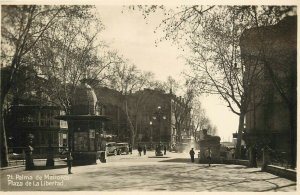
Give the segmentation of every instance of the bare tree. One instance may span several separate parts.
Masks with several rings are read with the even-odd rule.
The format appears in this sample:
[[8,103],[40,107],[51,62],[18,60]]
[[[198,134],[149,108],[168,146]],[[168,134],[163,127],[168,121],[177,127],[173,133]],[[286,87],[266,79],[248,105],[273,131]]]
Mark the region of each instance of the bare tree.
[[[90,18],[92,15],[90,11],[91,6],[54,6],[24,5],[20,6],[12,5],[2,5],[1,16],[1,60],[1,66],[9,68],[7,79],[1,86],[1,114],[3,114],[4,102],[21,67],[31,66],[31,63],[25,63],[25,58],[31,53],[38,42],[45,38],[45,34],[51,27],[62,19],[67,18]],[[1,162],[1,166],[7,166],[7,149],[6,134],[4,126],[3,115],[1,117],[1,141],[2,145]]]
[[106,79],[109,75],[109,69],[115,64],[120,62],[118,55],[114,52],[109,51],[106,45],[99,40],[99,34],[103,28],[103,26],[97,18],[93,18],[92,20],[82,19],[71,20],[66,18],[66,20],[54,25],[48,33],[46,33],[47,39],[40,41],[31,56],[35,67],[38,67],[39,74],[44,80],[44,93],[48,95],[50,99],[61,106],[67,114],[72,114],[72,108],[75,102],[77,88],[81,82],[86,82],[94,86],[105,82]]
[[[249,110],[250,96],[252,88],[247,87],[249,83],[255,84],[253,81],[260,77],[261,71],[257,68],[250,69],[241,65],[239,46],[238,44],[240,35],[243,31],[244,26],[241,26],[236,22],[238,18],[231,10],[225,9],[212,9],[207,17],[203,18],[199,24],[202,28],[201,30],[195,29],[186,42],[192,53],[192,55],[186,59],[192,70],[190,76],[195,79],[201,89],[202,93],[213,94],[219,95],[226,102],[233,113],[239,115],[237,151],[236,157],[239,158],[239,154],[241,142],[241,138],[244,127],[244,119],[246,114]],[[245,71],[251,72],[246,78],[244,74]]]
[[194,135],[196,135],[196,132],[201,130],[207,127],[208,123],[209,123],[209,119],[206,117],[205,110],[202,108],[201,103],[200,101],[194,100],[193,102],[192,117],[194,125],[193,132]]
[[241,59],[239,41],[242,34],[246,28],[256,26],[256,23],[266,26],[276,22],[292,9],[292,7],[260,6],[260,12],[256,11],[257,6],[210,6],[194,5],[190,6],[181,6],[169,10],[165,7],[157,6],[138,6],[146,18],[150,13],[159,10],[165,11],[165,17],[159,27],[165,32],[165,36],[161,40],[168,39],[176,43],[182,48],[188,47],[193,55],[187,58],[187,62],[192,69],[191,77],[196,79],[202,92],[206,93],[219,95],[226,102],[233,113],[239,115],[238,136],[237,142],[236,157],[239,159],[242,134],[244,126],[244,121],[245,115],[249,110],[249,104],[251,100],[250,94],[252,94],[252,90],[257,87],[256,81],[261,75],[262,71],[258,62],[254,63],[254,67],[244,66]]
[[[120,107],[124,112],[126,116],[129,127],[131,140],[131,144],[134,145],[136,137],[138,130],[138,124],[140,119],[140,115],[142,103],[146,101],[145,99],[150,98],[142,92],[142,89],[147,88],[153,86],[153,74],[149,72],[140,72],[135,65],[131,65],[128,60],[122,60],[124,62],[112,67],[111,71],[114,73],[108,80],[108,86],[122,93],[122,98]],[[133,96],[134,92],[139,92],[139,93]]]
[[170,91],[175,94],[176,93],[180,90],[181,87],[178,81],[176,81],[173,77],[169,76],[168,76],[166,81],[164,82],[158,82],[158,84],[157,88],[158,88],[167,92]]
[[192,89],[186,89],[186,91],[183,97],[179,96],[181,97],[175,99],[174,104],[172,108],[174,113],[175,123],[176,134],[178,139],[177,141],[181,142],[182,134],[183,130],[185,130],[190,131],[191,119],[191,115],[192,103],[194,96]]

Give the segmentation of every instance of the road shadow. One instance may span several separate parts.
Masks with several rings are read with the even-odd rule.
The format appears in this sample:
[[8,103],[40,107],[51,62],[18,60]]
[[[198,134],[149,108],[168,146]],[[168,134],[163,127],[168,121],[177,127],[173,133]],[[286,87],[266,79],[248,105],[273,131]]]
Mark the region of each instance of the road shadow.
[[171,157],[163,156],[148,156],[148,158],[161,158],[166,159],[164,158],[169,158]]
[[[168,162],[181,163],[191,163],[191,160],[188,158],[172,158],[174,159],[162,160],[158,162],[167,162],[170,163]],[[195,161],[196,162],[197,162],[196,158]]]
[[264,172],[260,170],[257,170],[249,172],[246,173],[250,174],[253,173],[251,174],[260,173]]
[[[208,165],[198,164],[195,163],[195,166],[187,166],[183,164],[187,163],[192,164],[189,158],[177,158],[173,159],[165,159],[161,161],[160,165],[156,166],[143,165],[126,167],[107,167],[107,169],[101,169],[80,173],[80,178],[89,178],[86,182],[82,182],[76,186],[70,186],[66,189],[57,189],[60,191],[68,190],[69,191],[79,191],[88,189],[91,191],[137,191],[135,190],[144,191],[208,191],[250,191],[254,192],[263,191],[281,191],[281,188],[284,188],[297,185],[295,183],[283,185],[275,181],[280,177],[262,178],[249,177],[245,175],[241,175],[240,169],[234,169],[237,167],[225,167],[222,165],[215,164],[208,168]],[[266,182],[272,185],[261,188],[255,186],[259,182],[264,183]],[[197,188],[191,187],[191,182],[199,182]],[[168,164],[162,162],[180,162],[177,164]],[[244,187],[248,185],[255,185],[254,188]],[[225,174],[220,175],[219,171]],[[166,171],[166,169],[173,170],[171,171]],[[222,169],[218,169],[218,167],[223,167]],[[243,172],[242,174],[247,174],[247,172]],[[100,181],[99,177],[101,177],[101,183]]]
[[57,165],[55,166],[34,166],[34,168],[33,169],[27,170],[25,168],[25,171],[31,171],[44,170],[59,169],[65,168],[68,166],[66,165]]

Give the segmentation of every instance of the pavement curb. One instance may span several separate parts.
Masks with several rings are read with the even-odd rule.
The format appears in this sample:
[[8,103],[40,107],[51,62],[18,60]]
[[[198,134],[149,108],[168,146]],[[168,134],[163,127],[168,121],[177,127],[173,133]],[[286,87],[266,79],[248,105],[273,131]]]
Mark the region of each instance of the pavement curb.
[[148,156],[148,158],[169,158],[171,157],[161,156]]
[[14,169],[15,168],[25,167],[25,165],[20,165],[18,166],[13,166],[5,167],[1,167],[0,170]]
[[[16,166],[0,167],[1,172],[2,170],[13,169],[18,168],[25,167],[25,165],[16,165]],[[45,163],[47,159],[34,159],[35,162],[41,162],[45,161]],[[57,163],[59,162],[63,162],[66,160],[64,159],[56,159],[53,161]],[[56,165],[63,166],[61,165],[66,166],[65,164],[64,164],[58,164]],[[43,166],[35,166],[38,167],[45,167]]]

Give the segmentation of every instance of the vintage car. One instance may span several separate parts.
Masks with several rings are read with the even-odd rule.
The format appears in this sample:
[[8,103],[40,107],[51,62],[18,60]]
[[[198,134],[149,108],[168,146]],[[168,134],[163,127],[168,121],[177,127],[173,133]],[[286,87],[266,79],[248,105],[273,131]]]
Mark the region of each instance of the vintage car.
[[121,143],[117,143],[116,146],[117,144],[117,154],[120,155],[124,153],[127,154],[129,153],[129,144],[125,142]]
[[118,153],[118,148],[116,142],[107,142],[106,145],[106,151],[107,155],[112,155],[110,154],[117,155]]

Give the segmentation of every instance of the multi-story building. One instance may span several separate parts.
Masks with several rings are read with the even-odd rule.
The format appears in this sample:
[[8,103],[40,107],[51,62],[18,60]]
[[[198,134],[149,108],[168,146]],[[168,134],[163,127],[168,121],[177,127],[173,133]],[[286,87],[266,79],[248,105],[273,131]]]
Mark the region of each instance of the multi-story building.
[[[172,92],[166,94],[163,90],[155,89],[144,89],[128,95],[126,97],[128,109],[128,114],[135,131],[135,143],[157,144],[160,141],[167,144],[173,144],[182,140],[179,136],[179,132],[178,128],[181,128],[181,136],[190,136],[189,130],[190,122],[190,110],[185,114],[186,119],[182,119],[183,115],[180,109],[184,109],[184,99],[175,96]],[[126,141],[131,142],[132,133],[130,129],[129,121],[127,117],[124,105],[125,100],[125,96],[114,90],[104,87],[95,89],[99,101],[105,105],[106,109],[106,116],[112,119],[107,125],[108,132],[118,136],[116,136],[116,141]],[[158,108],[160,106],[161,118],[157,117]]]
[[[185,138],[190,136],[189,128],[190,124],[189,110],[185,120],[182,118],[180,110],[184,107],[185,103],[183,98],[175,96],[172,92],[166,93],[161,90],[145,89],[128,95],[128,110],[131,121],[135,129],[135,143],[157,144],[158,142],[162,142],[166,144],[174,144],[181,141]],[[10,112],[8,113],[7,128],[10,148],[22,147],[26,145],[26,141],[24,138],[30,134],[34,135],[34,142],[35,154],[46,154],[49,144],[58,151],[60,148],[69,146],[70,142],[69,130],[67,122],[63,120],[56,120],[57,116],[66,114],[57,106],[37,104],[35,105],[24,105],[20,104],[11,106]],[[101,136],[108,140],[123,142],[131,142],[131,133],[128,119],[124,109],[124,97],[117,91],[104,87],[95,89],[95,93],[91,93],[87,96],[85,91],[81,92],[81,88],[78,88],[78,94],[76,99],[77,103],[72,109],[72,113],[94,115],[104,115],[112,120],[101,122],[94,128],[99,130]],[[160,107],[161,115],[160,119],[157,115],[158,107]],[[80,129],[82,132],[85,128],[82,122]],[[76,137],[73,143],[78,142]],[[96,105],[94,100],[97,99]]]
[[150,142],[157,143],[160,141],[164,143],[170,143],[172,138],[172,114],[171,99],[171,95],[161,90],[144,89],[135,93],[131,95],[131,100],[130,104],[133,109],[132,114],[136,116],[135,119],[137,130],[137,142]]
[[267,145],[274,150],[282,151],[295,159],[296,153],[296,139],[297,135],[296,131],[297,115],[297,50],[297,16],[294,16],[285,18],[275,25],[249,29],[244,32],[240,42],[242,59],[246,67],[255,67],[262,73],[259,79],[255,81],[255,88],[251,90],[251,95],[252,101],[249,108],[249,111],[246,116],[246,122],[244,139],[247,145]]
[[12,105],[8,114],[6,126],[9,140],[8,144],[10,148],[15,148],[16,152],[21,152],[16,148],[20,147],[24,147],[26,144],[26,137],[30,134],[34,136],[34,140],[33,144],[36,149],[35,153],[44,153],[49,145],[50,145],[58,150],[61,147],[66,147],[68,143],[67,139],[68,135],[68,127],[66,122],[54,119],[53,117],[64,113],[57,106],[47,105]]
[[107,121],[105,125],[106,125],[105,132],[108,137],[114,141],[129,141],[129,135],[127,121],[126,116],[123,110],[121,109],[122,105],[122,97],[121,93],[115,90],[107,88],[108,87],[97,87],[96,89],[95,87],[95,92],[98,99],[98,102],[102,104],[105,109],[105,115],[111,119],[113,120]]

